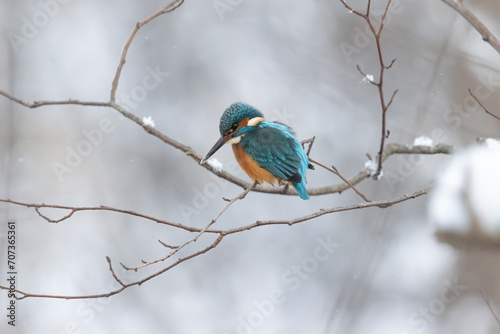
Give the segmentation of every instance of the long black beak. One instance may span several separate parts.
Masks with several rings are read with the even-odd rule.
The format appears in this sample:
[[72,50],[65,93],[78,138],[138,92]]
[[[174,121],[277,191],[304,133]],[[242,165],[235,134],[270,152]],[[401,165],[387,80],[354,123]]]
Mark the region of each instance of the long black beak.
[[219,139],[209,151],[206,155],[201,161],[200,164],[201,164],[205,163],[207,159],[208,159],[218,150],[228,141],[232,138],[231,135],[227,135],[225,136],[221,136]]

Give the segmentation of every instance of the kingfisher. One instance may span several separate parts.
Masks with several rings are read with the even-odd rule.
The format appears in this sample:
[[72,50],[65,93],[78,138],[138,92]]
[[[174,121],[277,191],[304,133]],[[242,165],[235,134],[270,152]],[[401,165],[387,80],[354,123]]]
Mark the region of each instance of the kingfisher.
[[291,128],[282,123],[265,120],[263,114],[255,108],[242,102],[236,102],[227,108],[221,117],[219,128],[221,136],[200,163],[201,165],[225,144],[232,144],[233,153],[239,165],[254,183],[261,184],[267,182],[273,186],[285,183],[291,184],[302,199],[307,200],[309,196],[306,189],[306,169],[315,169],[309,161],[308,157],[299,141],[295,138],[295,134]]

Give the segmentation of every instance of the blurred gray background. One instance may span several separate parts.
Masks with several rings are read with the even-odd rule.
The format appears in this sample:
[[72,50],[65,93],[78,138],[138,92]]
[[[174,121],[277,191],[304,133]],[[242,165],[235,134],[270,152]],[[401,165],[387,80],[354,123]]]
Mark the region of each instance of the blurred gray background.
[[[437,241],[426,214],[427,196],[383,210],[375,208],[329,215],[294,226],[266,226],[226,237],[216,249],[184,263],[153,280],[105,300],[56,300],[31,298],[18,302],[17,327],[8,326],[5,314],[8,300],[5,292],[0,293],[1,333],[266,333],[499,333],[500,327],[474,283],[480,275],[497,281],[499,259],[496,253],[476,253],[476,272],[464,263],[464,251]],[[300,140],[317,136],[311,156],[322,163],[336,166],[347,178],[362,169],[369,153],[374,157],[378,151],[381,113],[376,87],[363,83],[355,65],[378,78],[378,60],[373,39],[365,39],[366,22],[347,11],[339,1],[186,1],[180,8],[142,27],[131,46],[117,92],[121,105],[141,118],[151,116],[158,130],[204,155],[217,139],[220,114],[234,101],[244,101],[260,109],[269,118],[291,125]],[[203,228],[226,204],[222,199],[236,196],[242,189],[217,179],[180,151],[166,145],[111,109],[76,106],[50,106],[31,110],[0,97],[0,198],[72,206],[111,206]],[[400,89],[388,113],[389,142],[410,143],[421,134],[461,148],[474,143],[476,137],[498,136],[500,124],[471,104],[467,88],[484,93],[483,103],[497,112],[500,98],[499,55],[453,10],[437,0],[414,1],[402,0],[393,3],[382,38],[385,60],[398,59],[385,78],[386,97]],[[166,4],[161,1],[1,1],[0,6],[0,88],[25,101],[78,99],[92,101],[107,101],[120,53],[134,25]],[[105,212],[78,213],[61,224],[48,224],[29,208],[0,204],[0,269],[6,273],[6,224],[9,219],[17,224],[18,288],[27,292],[69,295],[95,294],[116,287],[104,256],[131,266],[166,255],[167,250],[157,240],[179,245],[193,235],[131,216]],[[362,202],[351,190],[341,194],[313,197],[307,202],[295,197],[250,193],[245,200],[234,204],[216,224],[218,228],[240,227],[260,220],[289,219],[327,208]],[[443,156],[392,156],[386,163],[381,181],[366,180],[358,186],[370,199],[388,199],[429,186],[451,157]],[[110,129],[73,168],[61,174],[54,171],[54,163],[65,164],[68,152],[84,145],[85,133],[97,130],[106,121]],[[498,37],[500,1],[476,1],[470,7]],[[336,176],[318,168],[308,172],[308,188],[340,183]],[[322,261],[315,259],[315,250],[329,239],[337,248]],[[227,167],[235,164],[231,149],[225,146],[214,157]],[[127,281],[139,279],[163,267],[159,265],[136,273],[117,272]],[[214,240],[208,234],[189,250],[200,249]],[[382,11],[386,2],[374,1],[373,12]],[[366,1],[350,1],[353,6],[364,11]],[[66,213],[45,210],[52,217],[61,217]],[[248,181],[243,171],[235,174]],[[150,72],[160,73],[153,81]]]

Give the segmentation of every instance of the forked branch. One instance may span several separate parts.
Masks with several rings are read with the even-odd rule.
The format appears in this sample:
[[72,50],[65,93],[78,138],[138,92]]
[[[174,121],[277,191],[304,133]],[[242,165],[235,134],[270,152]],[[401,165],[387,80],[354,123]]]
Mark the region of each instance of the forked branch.
[[[83,299],[106,298],[119,293],[131,287],[140,285],[168,271],[183,262],[206,253],[217,246],[225,236],[249,230],[266,225],[292,225],[311,220],[324,215],[329,214],[346,211],[364,209],[373,207],[384,208],[412,199],[425,195],[429,192],[430,187],[415,192],[388,200],[365,202],[359,204],[320,210],[311,214],[305,216],[287,220],[258,221],[252,224],[227,230],[212,230],[207,228],[202,230],[198,230],[198,237],[203,233],[210,233],[218,235],[216,239],[208,246],[185,257],[180,258],[151,275],[139,280],[128,283],[123,282],[117,275],[112,265],[111,259],[106,257],[112,277],[120,284],[120,287],[107,293],[88,295],[61,295],[39,294],[27,292],[18,289],[14,290],[17,299],[34,298],[74,299]],[[9,290],[9,287],[0,285],[0,289]],[[236,202],[242,195],[242,193],[235,198]],[[248,189],[243,193],[248,193]]]
[[378,88],[379,96],[382,111],[381,136],[378,157],[378,163],[376,172],[371,174],[374,179],[378,179],[381,175],[383,162],[382,157],[385,141],[389,135],[386,124],[386,116],[388,108],[390,107],[398,90],[395,90],[392,94],[388,102],[386,102],[384,91],[384,77],[385,71],[391,68],[397,59],[393,59],[389,64],[386,64],[383,55],[381,41],[381,36],[389,8],[391,4],[392,0],[388,0],[379,25],[377,29],[370,16],[371,6],[371,1],[367,0],[367,6],[366,13],[363,13],[354,9],[343,0],[340,0],[343,5],[352,12],[366,21],[375,39],[379,62],[379,76],[378,81],[371,79],[371,76],[364,72],[358,64],[357,67],[358,70],[366,80]]

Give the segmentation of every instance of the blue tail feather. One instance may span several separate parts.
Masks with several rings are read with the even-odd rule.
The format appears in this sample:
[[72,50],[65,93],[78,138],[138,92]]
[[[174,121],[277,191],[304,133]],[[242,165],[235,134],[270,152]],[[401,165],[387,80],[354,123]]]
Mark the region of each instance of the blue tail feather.
[[300,197],[301,198],[305,200],[309,199],[309,196],[306,189],[304,181],[300,183],[292,183],[293,186],[297,192]]

